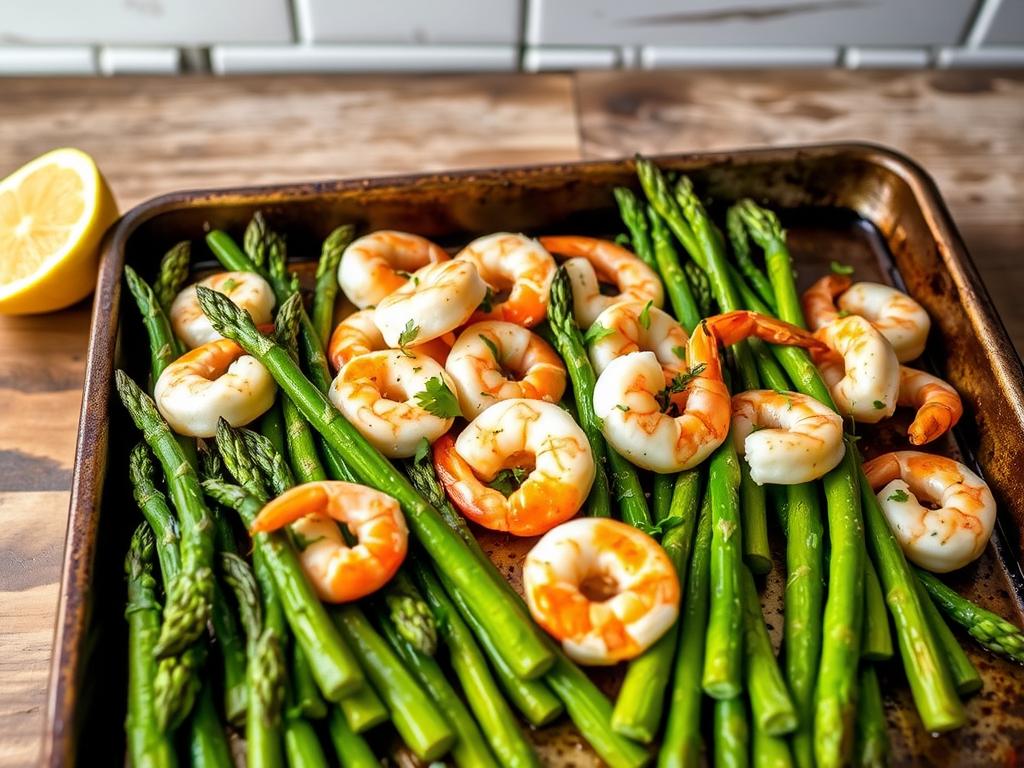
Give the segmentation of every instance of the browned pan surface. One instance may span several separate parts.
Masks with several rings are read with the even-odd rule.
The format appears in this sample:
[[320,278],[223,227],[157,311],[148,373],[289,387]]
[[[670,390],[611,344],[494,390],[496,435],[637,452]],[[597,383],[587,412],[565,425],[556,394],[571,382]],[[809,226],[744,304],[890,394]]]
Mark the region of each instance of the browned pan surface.
[[[107,240],[97,291],[73,489],[43,759],[49,765],[121,763],[125,650],[121,565],[127,539],[138,517],[125,480],[125,456],[138,435],[110,398],[113,367],[126,365],[138,377],[149,355],[134,307],[120,301],[121,266],[127,260],[148,278],[166,249],[179,239],[192,239],[197,256],[205,252],[201,239],[206,228],[219,227],[239,234],[254,210],[263,210],[276,227],[288,233],[293,257],[316,257],[321,239],[337,222],[354,221],[363,230],[390,227],[414,231],[454,247],[475,236],[500,229],[533,233],[563,231],[609,236],[620,229],[610,192],[615,184],[635,186],[631,163],[622,161],[216,192],[184,193],[159,198],[130,212]],[[857,278],[902,283],[931,313],[934,325],[926,357],[963,394],[967,412],[957,432],[962,457],[980,466],[1000,505],[1000,535],[977,564],[957,575],[954,586],[988,607],[1022,623],[1019,555],[1024,518],[1024,384],[1020,364],[931,181],[906,159],[875,147],[840,145],[665,157],[663,165],[686,171],[717,206],[748,195],[782,211],[804,285],[824,272],[832,259],[857,266]],[[921,731],[898,661],[882,671],[897,765],[1003,766],[1017,764],[1017,748],[1024,743],[1024,676],[1021,669],[977,650],[969,640],[965,644],[985,678],[985,689],[968,702],[969,727],[934,739]],[[598,763],[567,723],[535,734],[545,764],[584,767]],[[483,543],[515,584],[528,542],[488,534]],[[766,619],[779,637],[781,569],[777,566],[765,592]],[[896,428],[864,433],[867,454],[902,444]],[[615,672],[600,675],[601,683],[614,690]],[[952,441],[941,449],[956,456]]]

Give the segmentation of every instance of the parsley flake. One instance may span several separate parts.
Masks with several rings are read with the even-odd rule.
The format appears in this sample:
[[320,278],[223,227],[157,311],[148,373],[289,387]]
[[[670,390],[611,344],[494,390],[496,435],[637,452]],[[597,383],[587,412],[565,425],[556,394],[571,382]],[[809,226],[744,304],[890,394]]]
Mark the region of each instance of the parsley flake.
[[907,502],[910,498],[906,491],[899,489],[888,496],[886,500],[896,501],[894,502],[902,503]]
[[424,390],[416,394],[415,398],[419,406],[433,415],[446,419],[461,416],[461,410],[456,396],[440,376],[436,376],[427,380]]
[[675,354],[678,359],[685,361],[687,358],[687,350],[685,346],[676,346],[672,348],[672,352]]
[[595,322],[587,331],[583,338],[584,344],[589,345],[593,344],[615,333],[616,332],[612,329]]
[[405,348],[410,344],[418,337],[420,330],[419,326],[414,325],[413,321],[409,319],[400,334],[398,340],[398,346],[401,351],[409,357],[414,355]]
[[650,310],[653,305],[653,300],[649,300],[640,312],[638,319],[639,324],[645,329],[649,329],[651,324],[650,314]]
[[832,273],[840,275],[850,275],[854,273],[854,267],[840,263],[840,262],[833,260],[830,264],[830,268]]
[[238,282],[233,278],[229,278],[222,283],[220,287],[222,292],[226,294],[232,291],[238,286]]
[[491,287],[487,286],[485,293],[485,295],[478,308],[482,313],[489,313],[493,311],[494,298],[494,293]]
[[426,437],[422,437],[417,445],[414,457],[415,463],[419,464],[430,455],[431,447],[429,442]]
[[663,519],[655,525],[642,523],[638,526],[640,530],[655,538],[659,538],[665,534],[668,530],[677,526],[684,522],[684,518],[679,515],[673,515]]
[[479,337],[491,352],[496,362],[500,362],[498,347],[492,340],[483,334],[478,334]]
[[515,467],[501,470],[489,484],[488,482],[488,487],[497,490],[505,496],[509,496],[518,489],[529,474],[530,470],[520,467]]
[[677,373],[664,389],[663,389],[654,396],[659,403],[663,411],[667,411],[671,403],[671,396],[686,390],[692,380],[697,377],[707,368],[704,362],[693,367],[688,371],[684,373]]
[[629,406],[627,406],[622,404],[618,404],[614,407],[617,409],[624,412],[628,412],[630,410]]
[[313,544],[325,538],[323,535],[311,538],[305,536],[300,532],[293,528],[289,528],[295,546],[301,551],[304,551]]
[[884,402],[880,400],[873,400],[873,407],[878,410],[882,410],[886,407]]

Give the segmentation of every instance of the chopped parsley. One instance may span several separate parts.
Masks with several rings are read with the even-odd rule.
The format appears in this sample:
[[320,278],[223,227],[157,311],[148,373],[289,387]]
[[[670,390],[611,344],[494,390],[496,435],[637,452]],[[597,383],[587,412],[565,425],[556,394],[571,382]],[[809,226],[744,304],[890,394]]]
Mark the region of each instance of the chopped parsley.
[[290,532],[295,545],[300,551],[304,551],[313,544],[325,538],[323,535],[314,538],[310,538],[303,535],[300,531],[290,528]]
[[396,274],[403,278],[407,280],[411,280],[414,286],[419,286],[419,278],[412,273],[402,270],[396,270]]
[[650,314],[650,310],[653,305],[653,300],[649,300],[640,312],[638,319],[639,324],[645,329],[649,329],[651,323]]
[[595,322],[587,331],[583,338],[584,344],[589,345],[593,344],[615,333],[616,332],[612,329]]
[[620,233],[613,239],[615,244],[625,248],[632,248],[631,240],[629,235],[625,233]]
[[228,278],[230,279],[225,280],[221,285],[222,292],[226,293],[232,291],[238,286],[238,282],[233,278]]
[[617,409],[624,412],[627,412],[631,409],[627,406],[622,404],[618,404],[614,407]]
[[678,359],[685,361],[687,358],[687,350],[685,346],[676,346],[672,348],[672,352],[675,354]]
[[421,462],[430,454],[431,446],[426,437],[422,437],[417,445],[414,457],[414,460],[417,464]]
[[497,346],[492,340],[483,334],[478,334],[480,339],[488,348],[491,352],[496,362],[500,362],[499,353]]
[[658,538],[665,534],[668,530],[677,526],[684,522],[684,518],[679,515],[672,515],[653,525],[644,523],[638,525],[639,529],[653,537]]
[[479,310],[485,313],[489,313],[493,311],[494,297],[494,293],[491,287],[487,285],[484,297],[479,306]]
[[910,498],[906,491],[899,489],[888,496],[886,500],[896,501],[894,502],[902,503],[907,502]]
[[409,319],[400,334],[398,340],[398,346],[401,351],[409,357],[414,356],[405,348],[410,344],[418,337],[420,330],[419,326],[414,325],[413,321]]
[[886,406],[884,402],[880,400],[873,400],[873,407],[878,410],[883,410]]
[[440,376],[436,376],[427,380],[424,390],[416,394],[415,398],[419,406],[430,413],[444,419],[453,418],[461,415],[461,410],[456,396]]
[[846,265],[832,259],[830,266],[832,273],[840,275],[852,275],[854,272],[854,266]]
[[663,411],[667,411],[671,404],[671,396],[686,390],[692,380],[697,377],[707,368],[705,362],[693,367],[685,373],[677,373],[664,389],[657,393],[655,397]]
[[497,490],[507,497],[517,490],[530,473],[529,469],[518,467],[501,470],[489,484],[488,482],[488,487]]

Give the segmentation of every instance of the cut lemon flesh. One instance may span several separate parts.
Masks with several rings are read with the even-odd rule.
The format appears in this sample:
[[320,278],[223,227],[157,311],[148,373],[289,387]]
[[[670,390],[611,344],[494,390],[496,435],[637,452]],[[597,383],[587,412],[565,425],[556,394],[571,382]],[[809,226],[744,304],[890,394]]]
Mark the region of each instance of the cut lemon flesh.
[[68,306],[89,294],[94,287],[99,240],[117,215],[112,195],[92,159],[83,152],[73,149],[58,149],[39,157],[0,182],[0,313],[13,314],[45,312]]

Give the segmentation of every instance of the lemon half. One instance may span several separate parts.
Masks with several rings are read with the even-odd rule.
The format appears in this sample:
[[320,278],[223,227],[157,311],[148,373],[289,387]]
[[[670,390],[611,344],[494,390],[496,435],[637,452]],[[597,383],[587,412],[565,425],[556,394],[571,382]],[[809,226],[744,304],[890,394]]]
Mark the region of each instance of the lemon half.
[[118,216],[112,194],[92,158],[77,149],[62,148],[40,156],[0,182],[0,314],[25,314],[46,312],[69,306],[91,293],[95,285],[99,243],[105,231]]

